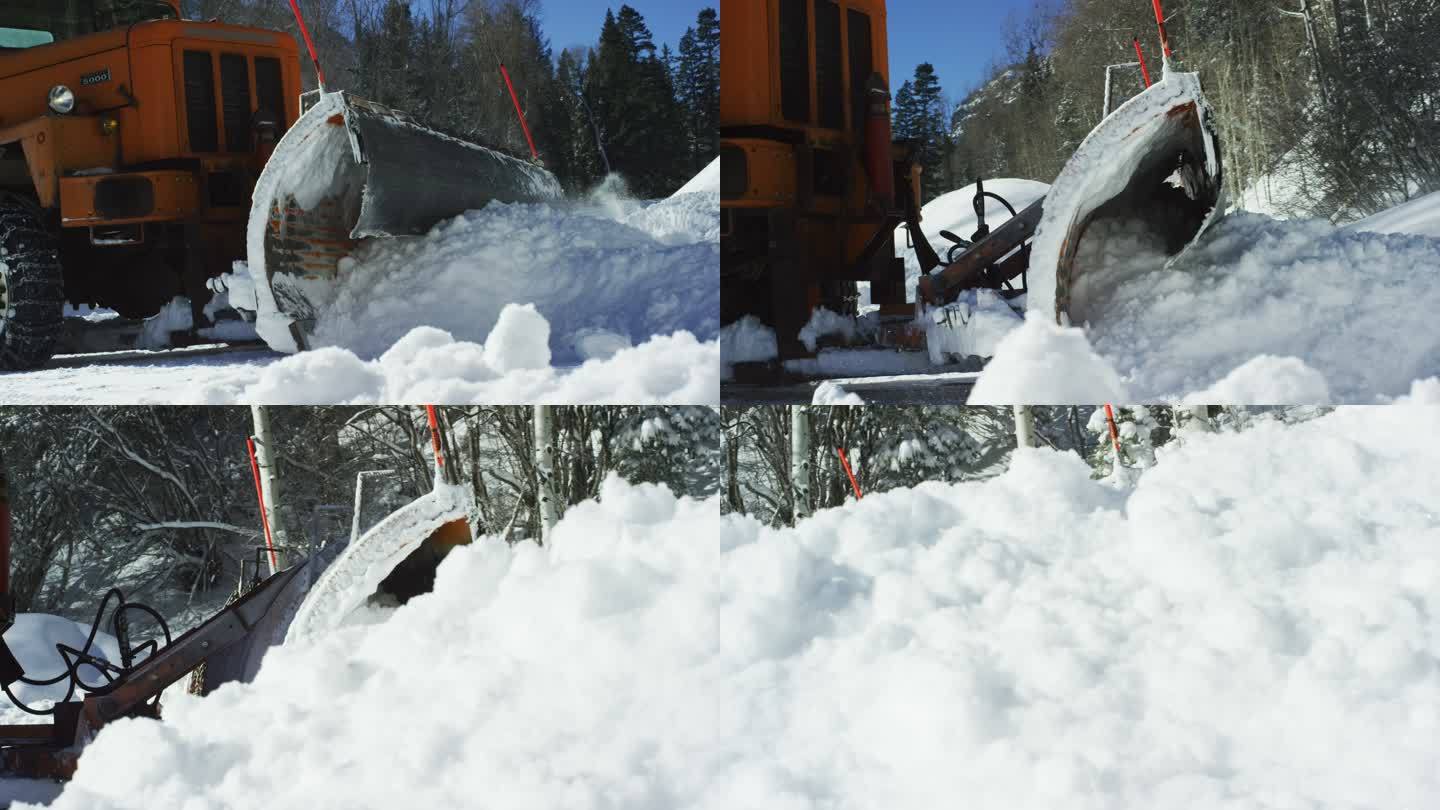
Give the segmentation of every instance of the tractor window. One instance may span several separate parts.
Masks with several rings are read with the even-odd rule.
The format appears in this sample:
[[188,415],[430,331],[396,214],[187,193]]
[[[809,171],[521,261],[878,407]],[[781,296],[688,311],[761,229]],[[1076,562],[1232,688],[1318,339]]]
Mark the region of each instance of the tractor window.
[[781,0],[779,8],[779,69],[781,89],[781,114],[787,120],[799,123],[810,123],[810,84],[808,0]]
[[844,115],[843,58],[841,48],[841,13],[839,5],[833,0],[817,0],[815,7],[815,47],[819,126],[841,130],[844,126]]
[[851,8],[848,12],[848,28],[851,90],[852,98],[852,120],[857,131],[863,129],[867,108],[866,85],[872,74],[876,72],[873,66],[871,24],[869,15]]
[[15,28],[0,27],[0,49],[24,49],[52,43],[55,39],[50,32]]
[[6,0],[0,7],[0,48],[27,48],[123,27],[143,21],[176,18],[175,8],[163,0]]

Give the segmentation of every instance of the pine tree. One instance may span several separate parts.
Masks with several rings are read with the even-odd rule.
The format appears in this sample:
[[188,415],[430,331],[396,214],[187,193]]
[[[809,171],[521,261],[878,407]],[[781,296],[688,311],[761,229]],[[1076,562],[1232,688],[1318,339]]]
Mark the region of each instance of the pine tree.
[[719,25],[718,16],[714,9],[706,8],[699,13],[696,26],[687,29],[680,41],[676,78],[678,96],[685,111],[685,125],[691,170],[697,172],[712,161],[718,153],[719,139],[718,120],[720,84],[719,71]]
[[939,79],[930,63],[922,63],[916,67],[913,79],[904,83],[895,97],[892,127],[897,138],[916,141],[917,158],[922,168],[922,198],[927,201],[950,189],[945,169],[946,159],[950,144],[947,112]]

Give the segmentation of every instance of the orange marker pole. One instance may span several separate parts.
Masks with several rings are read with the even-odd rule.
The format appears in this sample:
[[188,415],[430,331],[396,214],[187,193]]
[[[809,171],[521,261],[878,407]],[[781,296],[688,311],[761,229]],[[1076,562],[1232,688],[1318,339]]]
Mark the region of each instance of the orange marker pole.
[[257,459],[255,443],[253,437],[247,437],[247,444],[262,522],[263,529],[267,547],[272,565],[271,572],[275,573],[278,569],[278,562],[273,542],[271,530],[265,505],[261,478]]
[[1141,44],[1137,36],[1133,40],[1134,48],[1141,68],[1144,84],[1147,89],[1151,86],[1152,82]]
[[437,465],[442,468],[444,467],[444,459],[441,444],[436,407],[433,405],[427,405],[426,407],[429,424],[431,431],[432,443]]
[[837,446],[837,452],[843,467],[845,470],[858,500],[864,498],[854,475],[843,448]]
[[298,4],[297,0],[290,0],[291,7],[315,67],[318,83],[322,93],[325,89],[326,83],[314,43]]

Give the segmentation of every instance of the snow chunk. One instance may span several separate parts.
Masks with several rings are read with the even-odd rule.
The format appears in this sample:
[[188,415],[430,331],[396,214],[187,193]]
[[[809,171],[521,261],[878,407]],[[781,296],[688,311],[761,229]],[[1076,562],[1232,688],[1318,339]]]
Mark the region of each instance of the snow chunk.
[[1290,403],[1327,404],[1331,401],[1329,387],[1323,375],[1297,358],[1283,358],[1264,355],[1246,362],[1210,388],[1187,396],[1184,401],[1188,404],[1239,403]]
[[501,313],[494,328],[485,343],[485,359],[490,366],[501,374],[519,370],[547,368],[550,364],[550,352],[548,343],[550,334],[549,323],[530,303],[522,306],[508,305]]
[[346,350],[330,347],[287,357],[260,370],[258,380],[217,381],[201,388],[200,399],[209,404],[248,403],[304,404],[309,403],[385,403],[570,404],[716,404],[719,400],[719,343],[701,343],[686,331],[652,339],[636,347],[619,349],[603,359],[592,359],[575,368],[553,368],[548,363],[545,319],[532,306],[508,305],[489,340],[484,345],[457,340],[447,332],[427,326],[412,330],[376,361],[367,361]]
[[1117,372],[1093,351],[1082,330],[1057,326],[1041,317],[1033,315],[1001,341],[992,360],[980,377],[969,399],[970,404],[1038,404],[1124,402],[1128,396]]
[[810,352],[814,352],[820,339],[829,336],[838,335],[847,343],[853,341],[857,333],[857,326],[855,318],[838,314],[823,308],[813,310],[810,318],[797,337]]
[[996,291],[988,289],[964,291],[955,302],[942,307],[927,311],[923,320],[926,336],[926,343],[931,363],[941,365],[949,358],[993,357],[1000,342],[1024,321]]
[[821,383],[816,390],[811,403],[817,405],[844,406],[862,406],[866,404],[861,397],[849,391],[841,385],[828,381]]
[[722,378],[727,380],[733,378],[733,364],[749,362],[764,362],[778,358],[778,344],[774,331],[754,316],[746,316],[740,320],[721,329],[720,346],[721,361],[723,365]]
[[144,349],[161,349],[169,347],[172,343],[171,334],[175,332],[184,332],[192,329],[193,323],[190,299],[180,296],[176,296],[163,306],[159,313],[145,320],[141,333],[137,340],[137,347]]

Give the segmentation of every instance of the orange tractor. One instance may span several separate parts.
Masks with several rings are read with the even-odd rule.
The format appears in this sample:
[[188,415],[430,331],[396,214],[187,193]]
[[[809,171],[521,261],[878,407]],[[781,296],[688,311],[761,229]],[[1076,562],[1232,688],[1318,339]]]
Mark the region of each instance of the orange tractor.
[[[230,305],[254,321],[257,334],[280,352],[305,349],[318,305],[341,274],[341,261],[365,238],[423,235],[437,222],[494,201],[521,202],[552,200],[564,194],[557,180],[538,161],[443,135],[389,108],[324,88],[303,107],[298,45],[286,33],[181,18],[178,0],[3,0],[0,4],[0,371],[33,368],[51,358],[63,328],[63,303],[96,305],[133,319],[153,315],[177,295],[190,299],[194,327],[203,326],[211,289],[226,289]],[[248,272],[231,274],[231,285],[209,281],[233,269],[244,258]]]
[[151,316],[176,295],[189,296],[200,323],[207,278],[227,271],[243,254],[253,185],[280,135],[298,118],[301,83],[297,43],[282,32],[181,20],[177,0],[7,0],[0,7],[0,370],[34,367],[49,359],[61,332],[64,301],[106,307],[132,318]]

